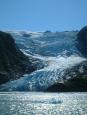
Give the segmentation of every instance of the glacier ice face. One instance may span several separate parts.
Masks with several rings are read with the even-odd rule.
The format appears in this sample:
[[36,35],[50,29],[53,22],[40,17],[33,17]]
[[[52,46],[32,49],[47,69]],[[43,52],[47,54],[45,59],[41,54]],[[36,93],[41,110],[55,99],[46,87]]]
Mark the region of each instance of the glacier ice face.
[[81,57],[79,52],[75,46],[75,44],[76,36],[77,32],[63,32],[49,33],[39,32],[34,33],[30,32],[10,32],[14,38],[19,48],[23,51],[25,55],[30,56],[33,58],[35,58],[42,61],[43,62],[39,61],[39,67],[42,63],[42,62],[45,63],[45,67],[37,70],[30,74],[25,74],[24,77],[21,78],[17,80],[9,82],[6,84],[2,84],[4,85],[0,86],[0,90],[11,91],[43,91],[48,87],[56,82],[63,82],[64,72],[67,68],[70,68],[75,65],[80,63],[81,62],[87,60]]

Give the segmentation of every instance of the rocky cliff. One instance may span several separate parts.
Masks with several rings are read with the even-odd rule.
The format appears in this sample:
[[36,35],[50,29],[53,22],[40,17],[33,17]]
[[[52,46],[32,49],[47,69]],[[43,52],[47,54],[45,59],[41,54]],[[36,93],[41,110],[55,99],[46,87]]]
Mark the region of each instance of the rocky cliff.
[[76,39],[77,43],[76,46],[80,52],[84,57],[87,57],[87,26],[86,26],[80,30],[77,36],[77,41]]
[[34,68],[32,64],[32,60],[28,60],[30,59],[22,53],[18,48],[16,45],[14,40],[10,34],[0,31],[0,84],[7,82],[7,81],[16,79],[23,75],[25,73],[29,73],[33,71],[34,71],[35,68]]

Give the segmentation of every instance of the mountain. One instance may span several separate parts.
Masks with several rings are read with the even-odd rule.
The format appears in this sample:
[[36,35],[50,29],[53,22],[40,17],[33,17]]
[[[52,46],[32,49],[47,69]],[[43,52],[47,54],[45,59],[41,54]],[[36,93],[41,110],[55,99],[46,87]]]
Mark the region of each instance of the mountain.
[[[13,81],[10,81],[0,86],[0,91],[78,91],[80,90],[76,90],[76,87],[83,91],[84,87],[86,89],[87,84],[86,80],[87,74],[87,63],[86,52],[84,48],[87,45],[83,43],[87,43],[83,40],[82,42],[82,38],[84,38],[84,31],[82,32],[82,31],[84,28],[79,31],[74,31],[54,32],[49,31],[43,32],[39,32],[19,31],[8,31],[15,40],[15,42],[17,46],[21,51],[22,52],[32,60],[32,66],[36,68],[37,66],[37,69],[31,73],[24,74],[23,77]],[[83,34],[79,34],[80,32],[83,33]]]
[[7,81],[17,79],[21,77],[19,76],[21,76],[25,73],[30,73],[36,69],[32,66],[32,60],[29,60],[27,56],[26,56],[20,51],[16,45],[14,40],[12,36],[9,34],[5,32],[0,31],[0,84],[7,82]]
[[77,45],[76,45],[78,49],[84,57],[87,57],[87,26],[86,26],[80,30],[77,36]]

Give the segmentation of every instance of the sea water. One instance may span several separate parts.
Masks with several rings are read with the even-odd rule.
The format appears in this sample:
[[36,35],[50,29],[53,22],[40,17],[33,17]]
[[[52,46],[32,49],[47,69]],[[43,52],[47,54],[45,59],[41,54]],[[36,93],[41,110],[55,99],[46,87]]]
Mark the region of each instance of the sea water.
[[4,93],[0,93],[0,115],[87,115],[87,93],[52,93],[36,92],[12,92],[10,93],[6,92]]

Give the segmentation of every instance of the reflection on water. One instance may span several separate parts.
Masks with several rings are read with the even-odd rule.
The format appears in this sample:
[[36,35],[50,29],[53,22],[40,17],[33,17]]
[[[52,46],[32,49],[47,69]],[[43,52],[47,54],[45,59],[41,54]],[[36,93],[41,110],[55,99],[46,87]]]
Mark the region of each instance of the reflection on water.
[[13,93],[0,93],[0,115],[87,115],[87,93],[37,93],[33,92],[25,93],[26,92],[22,93],[17,93],[11,92]]

